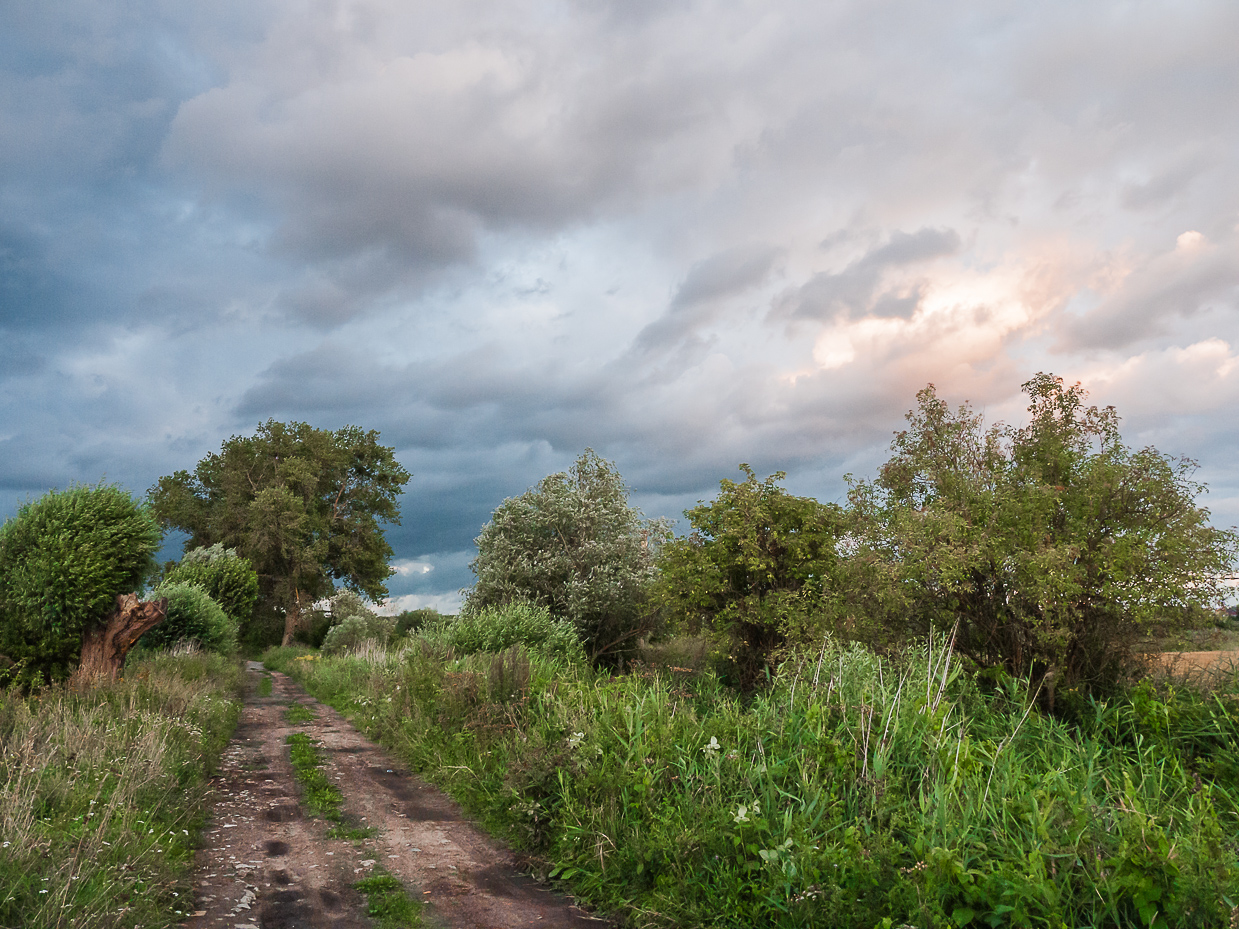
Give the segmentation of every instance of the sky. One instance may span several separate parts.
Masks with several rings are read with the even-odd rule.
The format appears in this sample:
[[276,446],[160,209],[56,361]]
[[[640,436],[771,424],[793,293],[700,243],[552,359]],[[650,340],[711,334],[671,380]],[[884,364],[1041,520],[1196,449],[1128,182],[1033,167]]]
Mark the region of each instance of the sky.
[[1093,403],[1116,406],[1126,442],[1196,459],[1216,526],[1239,524],[1239,11],[1234,1],[823,0],[514,0],[436,4],[404,0],[218,0],[206,3],[11,0],[0,14],[0,518],[51,488],[109,480],[138,494],[268,419],[376,429],[413,475],[402,500],[389,608],[457,607],[480,529],[496,506],[592,449],[616,463],[645,515],[677,517],[749,462],[761,475],[783,469],[792,492],[843,501],[846,475],[873,476],[920,387],[1017,425],[1027,406],[1020,385],[1041,370],[1084,385]]

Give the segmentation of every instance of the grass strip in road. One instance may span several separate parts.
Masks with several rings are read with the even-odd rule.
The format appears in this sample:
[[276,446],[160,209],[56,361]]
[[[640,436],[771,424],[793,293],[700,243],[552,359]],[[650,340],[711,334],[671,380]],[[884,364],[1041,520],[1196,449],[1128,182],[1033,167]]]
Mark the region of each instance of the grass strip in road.
[[298,725],[314,721],[318,717],[307,707],[300,704],[294,704],[285,711],[285,719],[289,724]]
[[268,697],[272,695],[273,683],[271,676],[268,672],[259,680],[257,691],[259,697]]
[[290,747],[290,756],[296,777],[302,786],[305,805],[311,813],[335,824],[340,824],[343,818],[341,810],[343,799],[341,791],[330,783],[323,771],[323,755],[318,742],[305,733],[298,732],[288,736],[286,740]]
[[422,902],[410,897],[401,880],[386,872],[379,872],[354,884],[355,888],[367,898],[366,914],[375,920],[379,929],[417,929],[423,925],[421,917]]

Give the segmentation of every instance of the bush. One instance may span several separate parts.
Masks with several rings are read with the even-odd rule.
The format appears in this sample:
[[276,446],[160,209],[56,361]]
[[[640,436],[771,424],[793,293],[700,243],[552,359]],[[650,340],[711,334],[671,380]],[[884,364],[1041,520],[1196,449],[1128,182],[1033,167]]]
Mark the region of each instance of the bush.
[[655,574],[653,556],[661,542],[670,535],[669,525],[663,520],[647,520],[628,501],[629,492],[615,466],[587,449],[568,472],[552,474],[521,496],[506,499],[497,509],[477,540],[478,555],[471,565],[478,581],[467,597],[467,611],[527,600],[545,606],[553,616],[571,621],[592,660],[613,665],[634,653],[640,640],[655,629],[654,616],[645,609],[646,594]]
[[458,656],[480,652],[498,653],[518,644],[535,653],[550,657],[560,657],[572,660],[584,660],[585,654],[579,635],[571,622],[554,618],[545,607],[518,601],[501,605],[468,611],[432,631],[431,636],[450,646]]
[[386,645],[393,636],[395,625],[391,618],[378,616],[370,610],[356,593],[348,589],[339,591],[332,599],[330,607],[331,627],[322,640],[321,650],[326,654],[336,654],[353,649],[366,640],[373,640]]
[[168,598],[167,614],[164,620],[141,637],[139,645],[146,648],[167,648],[182,642],[193,641],[205,650],[227,655],[235,653],[238,639],[238,625],[208,593],[199,586],[169,581],[154,589],[149,596],[153,599]]
[[238,555],[235,549],[226,549],[219,542],[209,547],[202,547],[191,550],[166,575],[165,581],[196,585],[201,588],[231,617],[240,625],[246,624],[252,619],[259,592],[258,577],[249,560]]
[[26,682],[67,677],[79,660],[84,634],[103,623],[115,607],[116,595],[137,591],[155,566],[153,557],[163,535],[148,511],[121,488],[111,485],[83,485],[61,492],[53,490],[36,501],[22,505],[16,516],[0,526],[0,651],[22,667],[14,675]]
[[434,608],[424,608],[420,609],[403,611],[395,617],[395,630],[397,635],[404,636],[435,625],[443,620],[443,616]]

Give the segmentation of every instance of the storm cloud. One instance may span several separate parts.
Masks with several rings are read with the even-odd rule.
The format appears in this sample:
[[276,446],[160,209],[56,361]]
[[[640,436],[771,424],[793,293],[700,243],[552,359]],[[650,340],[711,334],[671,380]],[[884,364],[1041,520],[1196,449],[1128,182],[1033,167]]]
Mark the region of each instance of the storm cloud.
[[591,448],[616,461],[648,516],[677,516],[747,461],[760,471],[786,470],[793,491],[840,499],[844,473],[871,474],[922,385],[1011,422],[1023,415],[1020,384],[1041,369],[1084,383],[1096,402],[1117,405],[1128,440],[1199,460],[1217,523],[1239,522],[1236,421],[1239,381],[1239,64],[1233,52],[1239,12],[1233,3],[878,3],[718,2],[429,4],[374,0],[225,2],[181,9],[143,0],[125,5],[70,2],[53,6],[15,3],[0,12],[0,485],[4,512],[52,486],[111,479],[138,493],[268,418],[379,429],[414,476],[403,500],[393,604],[450,606],[469,576],[473,540],[495,506]]

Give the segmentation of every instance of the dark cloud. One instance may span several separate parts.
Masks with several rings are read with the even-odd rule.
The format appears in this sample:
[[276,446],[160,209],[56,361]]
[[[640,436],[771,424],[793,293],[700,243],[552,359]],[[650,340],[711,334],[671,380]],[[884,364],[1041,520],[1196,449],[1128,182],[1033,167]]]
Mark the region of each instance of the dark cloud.
[[838,273],[820,272],[792,292],[782,296],[776,305],[775,314],[793,319],[826,320],[839,315],[871,313],[878,316],[910,317],[920,299],[920,288],[903,285],[894,291],[884,289],[888,271],[956,254],[962,245],[959,234],[951,229],[922,228],[915,233],[894,232],[885,243],[872,249]]
[[1232,51],[1239,13],[1233,2],[988,5],[973,2],[738,5],[721,1],[415,4],[369,0],[306,6],[275,0],[194,5],[10,4],[0,11],[0,376],[0,488],[13,499],[73,481],[117,480],[138,493],[268,418],[378,428],[414,474],[393,539],[398,558],[416,562],[392,593],[429,602],[466,583],[470,544],[496,504],[567,465],[588,445],[616,461],[649,515],[676,516],[748,460],[761,474],[787,469],[791,488],[837,499],[844,471],[871,472],[919,387],[932,380],[951,399],[1019,418],[1018,384],[1038,369],[1082,379],[1121,411],[1135,434],[1206,462],[1220,520],[1239,520],[1239,479],[1230,438],[1239,391],[1236,237],[1239,66]]

